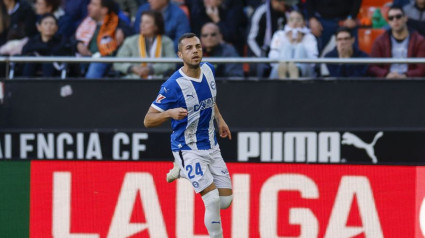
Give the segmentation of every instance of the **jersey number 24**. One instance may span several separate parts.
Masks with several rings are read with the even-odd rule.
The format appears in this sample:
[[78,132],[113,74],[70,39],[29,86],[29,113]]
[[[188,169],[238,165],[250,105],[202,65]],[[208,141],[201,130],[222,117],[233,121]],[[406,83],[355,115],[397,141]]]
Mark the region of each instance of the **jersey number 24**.
[[200,163],[199,162],[195,164],[195,175],[192,174],[193,170],[193,169],[192,165],[187,165],[186,167],[186,171],[188,171],[188,175],[189,179],[193,179],[195,176],[196,175],[201,175],[202,177],[203,173]]

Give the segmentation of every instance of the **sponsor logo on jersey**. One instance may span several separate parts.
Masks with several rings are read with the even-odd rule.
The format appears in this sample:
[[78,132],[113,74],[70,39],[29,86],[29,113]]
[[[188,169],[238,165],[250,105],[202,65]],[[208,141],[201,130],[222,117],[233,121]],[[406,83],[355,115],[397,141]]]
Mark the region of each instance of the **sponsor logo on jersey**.
[[200,102],[201,103],[194,106],[194,111],[196,112],[200,110],[203,110],[214,107],[215,103],[215,99],[213,98],[210,98],[206,99]]
[[160,93],[156,99],[156,103],[161,103],[162,100],[166,98],[166,97],[161,94]]

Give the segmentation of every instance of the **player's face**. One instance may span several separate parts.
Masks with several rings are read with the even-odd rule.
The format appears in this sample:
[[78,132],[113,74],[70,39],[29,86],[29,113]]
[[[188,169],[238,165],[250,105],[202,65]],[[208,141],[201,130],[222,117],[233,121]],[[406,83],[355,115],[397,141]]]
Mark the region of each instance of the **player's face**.
[[192,67],[199,67],[203,55],[202,48],[200,41],[198,37],[192,37],[190,38],[186,38],[181,41],[181,48],[179,49],[178,56],[183,60],[184,64],[189,66]]

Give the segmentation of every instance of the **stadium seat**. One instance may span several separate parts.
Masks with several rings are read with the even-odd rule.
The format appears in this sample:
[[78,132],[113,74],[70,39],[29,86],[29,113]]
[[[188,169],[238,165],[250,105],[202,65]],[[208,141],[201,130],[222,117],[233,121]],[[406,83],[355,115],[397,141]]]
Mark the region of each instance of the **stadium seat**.
[[368,54],[372,53],[371,52],[372,47],[375,40],[378,36],[385,32],[385,29],[381,29],[363,28],[359,28],[358,31],[358,39],[359,47],[360,49]]

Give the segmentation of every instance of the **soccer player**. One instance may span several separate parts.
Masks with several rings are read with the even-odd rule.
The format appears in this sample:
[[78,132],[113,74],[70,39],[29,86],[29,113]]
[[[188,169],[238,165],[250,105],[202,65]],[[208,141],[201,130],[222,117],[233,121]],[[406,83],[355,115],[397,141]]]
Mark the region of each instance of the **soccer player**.
[[172,182],[181,176],[189,180],[194,188],[195,192],[201,194],[205,207],[205,213],[204,222],[210,237],[217,238],[223,237],[220,214],[220,209],[225,209],[229,207],[233,199],[231,181],[227,167],[223,159],[215,135],[214,118],[218,126],[220,137],[231,139],[231,134],[228,126],[221,115],[216,104],[216,86],[214,76],[214,67],[208,63],[202,63],[202,47],[199,39],[194,33],[184,33],[178,41],[178,55],[183,61],[184,65],[169,78],[162,86],[156,99],[151,105],[144,119],[144,124],[147,128],[159,126],[170,119],[173,132],[171,136],[171,147],[175,160],[175,166],[167,176],[167,181]]

